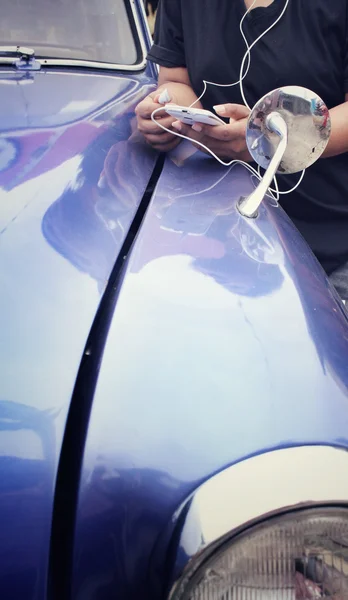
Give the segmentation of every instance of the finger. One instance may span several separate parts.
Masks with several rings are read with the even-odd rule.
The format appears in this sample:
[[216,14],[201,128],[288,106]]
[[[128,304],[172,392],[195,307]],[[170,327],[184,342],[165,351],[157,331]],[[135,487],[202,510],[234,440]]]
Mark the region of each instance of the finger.
[[[162,89],[160,88],[149,95],[139,103],[135,110],[136,114],[144,118],[150,118],[153,111],[160,108],[163,105],[169,102],[176,104],[175,99],[169,92],[166,88]],[[162,113],[158,113],[159,117]]]
[[154,97],[155,102],[159,102],[157,103],[162,104],[171,103],[176,104],[175,97],[169,92],[167,88],[160,88]]
[[249,116],[250,110],[246,106],[238,104],[233,104],[229,103],[226,104],[214,106],[214,109],[218,115],[235,120],[243,119]]
[[199,141],[203,146],[199,144],[195,144],[194,140],[193,139],[193,143],[197,149],[201,150],[202,152],[209,153],[209,154],[213,153],[219,156],[221,152],[221,148],[225,148],[226,144],[218,140],[213,139],[206,136],[202,136]]
[[217,140],[204,138],[204,143],[209,149],[212,152],[216,155],[221,159],[226,161],[235,160],[241,160],[245,162],[252,162],[252,159],[248,151],[245,143],[241,139],[237,142],[229,143],[222,142]]
[[[139,103],[135,109],[136,115],[141,118],[150,119],[153,112],[157,109],[161,108],[161,105],[160,105],[154,101],[154,99],[149,96]],[[157,113],[160,114],[162,113]]]
[[208,143],[216,152],[220,154],[222,152],[229,154],[230,152],[234,155],[240,154],[246,152],[247,148],[245,140],[240,139],[229,143],[222,142],[217,140],[213,140],[211,139]]
[[162,135],[166,133],[161,126],[166,127],[164,128],[170,129],[174,120],[172,117],[168,116],[159,120],[160,125],[159,125],[151,120],[139,119],[138,126],[138,130],[145,135],[149,134],[158,135]]
[[246,119],[238,121],[229,124],[219,125],[211,126],[213,125],[204,125],[196,123],[192,128],[193,130],[202,134],[210,138],[221,141],[230,142],[241,138],[245,139]]
[[190,139],[199,141],[203,138],[203,134],[199,132],[194,130],[190,125],[185,124],[180,121],[175,121],[172,123],[172,127],[176,132],[177,130],[180,134],[190,138]]

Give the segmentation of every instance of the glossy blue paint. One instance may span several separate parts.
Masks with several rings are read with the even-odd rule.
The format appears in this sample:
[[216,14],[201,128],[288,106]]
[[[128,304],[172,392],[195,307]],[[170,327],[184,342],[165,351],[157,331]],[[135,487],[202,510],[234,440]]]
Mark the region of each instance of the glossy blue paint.
[[87,71],[51,71],[26,74],[0,69],[1,112],[0,117],[0,347],[0,596],[1,600],[20,598],[40,600],[46,596],[47,571],[54,491],[58,463],[69,405],[85,344],[111,272],[154,167],[157,156],[134,135],[134,107],[152,88],[152,81],[146,73],[113,75]]
[[198,154],[186,160],[168,159],[128,262],[106,344],[92,410],[84,456],[76,529],[73,598],[158,600],[168,573],[162,545],[157,551],[155,546],[177,507],[202,482],[229,465],[265,451],[304,444],[326,444],[348,448],[348,330],[346,314],[315,258],[284,212],[266,200],[256,221],[243,219],[236,210],[236,201],[254,187],[249,174],[241,167],[225,170],[213,161]]
[[[347,366],[348,335],[346,314],[303,240],[281,210],[266,202],[257,221],[244,221],[236,211],[237,198],[253,189],[249,175],[239,168],[226,170],[200,154],[184,160],[180,152],[168,161],[129,258],[119,291],[106,285],[157,159],[135,134],[134,106],[151,89],[155,70],[150,64],[145,73],[111,74],[80,70],[28,73],[0,70],[1,113],[0,118],[0,366],[0,598],[40,600],[47,596],[48,559],[58,464],[76,379],[83,385],[83,369],[79,369],[88,336],[102,302],[109,293],[117,301],[101,366],[85,448],[83,437],[88,405],[78,422],[79,406],[92,392],[73,398],[76,431],[70,431],[70,444],[77,440],[84,446],[82,475],[71,483],[79,487],[71,586],[73,599],[108,600],[112,598],[152,600],[162,598],[170,568],[166,560],[172,530],[167,528],[174,511],[200,483],[227,466],[271,448],[318,443],[348,447]],[[55,548],[57,564],[54,577],[59,577],[59,548]],[[69,565],[64,565],[64,577],[69,581]],[[146,36],[146,23],[141,15],[142,34]],[[71,509],[74,514],[73,498],[66,499]]]

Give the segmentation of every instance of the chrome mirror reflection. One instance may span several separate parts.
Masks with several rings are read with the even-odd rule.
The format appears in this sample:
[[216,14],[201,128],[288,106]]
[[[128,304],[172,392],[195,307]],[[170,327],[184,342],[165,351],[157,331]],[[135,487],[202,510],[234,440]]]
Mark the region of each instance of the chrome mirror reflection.
[[308,89],[296,86],[288,86],[271,92],[263,97],[252,110],[248,120],[246,136],[247,146],[252,157],[257,164],[266,170],[264,177],[254,192],[247,198],[241,198],[238,207],[241,214],[247,217],[256,217],[258,209],[273,179],[276,174],[294,173],[299,172],[309,167],[320,158],[328,143],[331,131],[331,123],[328,109],[319,96]]

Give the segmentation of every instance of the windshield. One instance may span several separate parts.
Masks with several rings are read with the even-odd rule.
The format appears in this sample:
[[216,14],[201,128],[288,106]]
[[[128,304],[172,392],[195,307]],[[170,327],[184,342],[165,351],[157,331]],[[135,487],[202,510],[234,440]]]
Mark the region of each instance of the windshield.
[[134,65],[137,61],[137,48],[133,32],[134,28],[128,3],[124,0],[1,0],[0,39],[0,47],[18,45],[28,46],[34,49],[36,57],[63,59],[68,60],[75,59],[119,64],[124,65]]

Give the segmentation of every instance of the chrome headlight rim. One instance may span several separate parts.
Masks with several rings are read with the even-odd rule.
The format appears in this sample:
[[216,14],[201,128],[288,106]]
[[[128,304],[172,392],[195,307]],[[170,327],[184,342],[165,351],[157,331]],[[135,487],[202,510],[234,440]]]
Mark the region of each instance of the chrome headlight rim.
[[324,505],[320,505],[314,504],[296,507],[289,510],[277,512],[262,519],[249,524],[245,527],[238,530],[218,541],[204,551],[192,561],[189,564],[183,575],[172,589],[168,600],[186,600],[199,582],[206,565],[216,558],[223,555],[228,549],[236,543],[240,542],[250,534],[255,534],[262,530],[270,529],[275,525],[280,524],[284,521],[289,520],[297,514],[302,517],[310,518],[315,516],[320,517],[330,516],[339,517],[340,513],[348,519],[348,502],[345,504],[334,505],[329,503]]
[[[346,511],[348,507],[348,452],[345,448],[318,445],[294,447],[270,451],[247,459],[224,470],[205,482],[177,512],[176,518],[185,511],[178,549],[185,546],[194,522],[194,516],[207,495],[214,495],[214,511],[233,506],[235,510],[215,532],[204,530],[212,513],[206,507],[199,511],[199,526],[200,542],[191,544],[189,551],[184,550],[188,557],[185,567],[178,577],[172,578],[167,600],[182,600],[189,583],[220,548],[224,547],[256,527],[263,526],[273,520],[297,512],[329,509]],[[276,495],[266,501],[262,494],[255,497],[250,504],[250,510],[246,510],[243,501],[250,490],[250,485],[243,489],[241,483],[251,482],[256,490],[260,483],[265,484],[263,490],[279,484],[280,477],[283,484]],[[329,474],[335,473],[334,479],[323,480],[321,468],[316,470],[314,466],[325,464]],[[226,496],[221,496],[221,491],[225,487]],[[314,471],[308,476],[308,470],[314,467]],[[174,572],[178,572],[177,565],[174,565]]]

